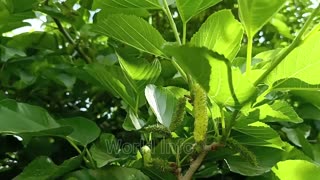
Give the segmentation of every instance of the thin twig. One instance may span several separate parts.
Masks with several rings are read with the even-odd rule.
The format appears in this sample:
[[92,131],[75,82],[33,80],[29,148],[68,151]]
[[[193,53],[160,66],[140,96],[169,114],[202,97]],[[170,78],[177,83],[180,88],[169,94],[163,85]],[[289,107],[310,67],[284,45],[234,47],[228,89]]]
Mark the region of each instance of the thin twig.
[[254,85],[256,86],[263,82],[268,75],[283,61],[288,54],[292,52],[295,48],[299,46],[303,36],[308,29],[310,25],[313,21],[313,18],[319,13],[320,9],[320,2],[317,7],[312,13],[305,24],[304,25],[297,36],[293,41],[289,47],[282,53],[278,56],[276,58],[269,68],[255,81]]
[[204,160],[206,156],[209,152],[209,151],[213,151],[218,150],[216,149],[225,145],[218,143],[213,143],[210,145],[206,145],[202,151],[192,163],[191,163],[189,168],[185,174],[186,175],[182,175],[180,172],[178,179],[181,180],[191,180],[194,174],[198,169]]
[[87,64],[91,63],[92,61],[90,57],[88,56],[87,55],[83,50],[73,39],[70,35],[64,28],[59,20],[55,18],[53,18],[53,19],[59,30],[64,36],[67,40],[70,43],[75,46],[76,51],[82,56]]

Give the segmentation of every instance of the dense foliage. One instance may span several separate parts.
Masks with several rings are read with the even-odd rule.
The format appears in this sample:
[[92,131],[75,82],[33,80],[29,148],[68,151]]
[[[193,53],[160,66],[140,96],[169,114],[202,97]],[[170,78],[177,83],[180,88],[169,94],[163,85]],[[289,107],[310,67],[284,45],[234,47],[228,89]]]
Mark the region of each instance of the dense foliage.
[[[316,1],[300,0],[83,0],[0,0],[0,179],[168,179],[190,179],[194,178],[296,180],[320,178],[320,146],[319,142],[320,118],[320,72],[318,68],[320,64],[320,40],[319,7]],[[40,21],[42,26],[27,32],[20,28],[34,24]]]

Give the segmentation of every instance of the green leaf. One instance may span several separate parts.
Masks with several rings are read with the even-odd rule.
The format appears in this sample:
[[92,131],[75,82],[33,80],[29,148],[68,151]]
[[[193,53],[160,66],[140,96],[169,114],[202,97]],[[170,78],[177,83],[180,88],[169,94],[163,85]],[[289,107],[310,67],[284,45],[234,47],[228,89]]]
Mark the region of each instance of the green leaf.
[[95,0],[93,6],[95,8],[107,7],[108,8],[123,8],[123,9],[127,8],[131,8],[154,9],[162,9],[162,0],[129,0],[131,1],[125,0]]
[[159,56],[163,54],[161,48],[164,44],[166,42],[158,31],[147,22],[141,18],[135,16],[129,15],[115,14],[117,15],[112,15],[103,20],[95,25],[94,31],[101,34],[115,39],[131,46],[140,50]]
[[18,103],[12,100],[2,100],[0,103],[0,133],[7,133],[14,134],[29,133],[32,135],[49,135],[64,136],[70,134],[72,131],[72,127],[62,126],[55,121],[45,110],[39,107],[26,104],[22,103]]
[[148,85],[145,90],[145,95],[148,102],[152,110],[156,116],[158,122],[169,128],[172,121],[172,119],[177,101],[177,100],[173,94],[167,89],[153,85]]
[[63,119],[58,121],[59,123],[60,124],[66,126],[71,126],[74,130],[71,134],[66,137],[69,138],[74,141],[82,145],[82,146],[86,146],[90,143],[94,141],[99,135],[100,134],[100,130],[98,126],[92,121],[88,119],[80,117],[72,117],[74,118]]
[[310,133],[310,127],[302,125],[301,125],[295,129],[283,127],[284,128],[280,129],[286,133],[288,139],[294,144],[299,147],[301,147],[302,151],[309,157],[313,159],[314,159],[314,156],[312,146],[307,139]]
[[128,113],[126,118],[122,126],[125,130],[129,131],[134,130],[139,130],[146,124],[144,120],[144,119],[141,118],[137,115],[131,110],[129,110],[129,113]]
[[129,76],[134,82],[134,88],[135,88],[137,93],[138,93],[145,89],[145,88],[147,84],[151,84],[155,82],[159,76],[161,72],[161,65],[159,61],[160,60],[155,59],[154,61],[150,63],[145,59],[133,58],[129,59],[125,59],[119,56],[118,57],[118,58],[122,68]]
[[314,179],[317,177],[320,177],[320,166],[316,164],[303,160],[288,160],[286,161],[278,162],[276,166],[272,168],[272,170],[280,179],[281,180],[288,180],[286,179],[295,180]]
[[211,7],[220,2],[222,1],[220,0],[199,0],[195,1],[191,0],[176,0],[177,7],[180,14],[181,18],[184,23],[188,22],[190,19],[199,13]]
[[18,0],[12,0],[8,1],[0,1],[0,10],[1,8],[0,17],[0,22],[1,20],[0,29],[0,33],[4,33],[23,26],[28,26],[29,24],[25,22],[21,22],[24,21],[22,20],[35,18],[35,14],[32,10],[33,5],[38,1],[36,0],[27,0],[22,2]]
[[122,180],[138,180],[136,179],[143,180],[148,180],[150,179],[139,170],[132,168],[121,167],[115,166],[111,166],[101,169],[97,169],[93,170],[87,169],[76,171],[66,176],[65,179],[69,180],[73,179],[82,180],[90,180],[103,179]]
[[53,31],[54,32],[40,32],[24,33],[16,36],[7,43],[7,46],[18,49],[24,50],[27,48],[31,47],[37,49],[59,50],[59,45],[64,42],[63,41],[62,37],[57,33]]
[[261,122],[247,123],[251,120],[246,119],[245,120],[241,120],[237,121],[237,122],[233,128],[233,133],[232,137],[242,144],[246,145],[259,146],[269,147],[281,149],[284,145],[283,141],[280,138],[279,134],[274,130],[266,124]]
[[296,83],[294,88],[293,86],[286,82],[293,78],[299,79],[305,83],[312,85],[320,85],[320,79],[318,78],[320,75],[319,67],[320,63],[320,54],[317,48],[319,44],[320,38],[320,32],[316,32],[318,33],[313,34],[311,38],[309,38],[305,41],[298,47],[293,50],[273,71],[269,74],[265,81],[266,84],[270,85],[274,90],[281,86],[281,89],[285,89],[284,84],[287,84],[288,88],[286,89],[297,90],[303,90],[308,89],[308,86],[301,84]]
[[252,37],[270,20],[277,11],[279,11],[282,6],[285,2],[285,0],[238,0],[239,8],[239,14],[241,21],[244,26],[248,36]]
[[295,37],[291,34],[291,30],[289,26],[285,23],[287,19],[283,16],[285,15],[280,14],[276,14],[276,16],[271,19],[270,24],[272,24],[277,30],[280,34],[287,38],[292,39]]
[[[178,47],[170,46],[166,46],[165,50],[168,54],[174,56],[177,62],[187,74],[189,74],[208,92],[208,96],[218,104],[231,105],[236,105],[236,100],[232,94],[234,93],[239,103],[246,101],[255,91],[254,87],[245,76],[241,74],[240,70],[236,68],[231,68],[228,60],[223,57],[204,48],[192,47],[184,46]],[[228,85],[232,83],[235,92],[230,91],[233,89]]]
[[285,101],[275,100],[272,105],[267,104],[263,104],[263,105],[256,108],[255,109],[255,110],[259,110],[259,119],[264,122],[286,122],[299,123],[303,122],[303,119],[300,118],[295,111],[292,106]]
[[81,163],[82,159],[82,157],[80,156],[74,157],[65,161],[60,165],[59,166],[55,164],[54,163],[49,157],[39,156],[41,157],[38,157],[29,164],[29,165],[24,168],[23,172],[14,178],[14,180],[22,179],[27,180],[49,179],[54,179],[58,178],[67,173],[79,167]]
[[260,175],[270,170],[275,164],[281,160],[282,152],[281,150],[273,148],[267,147],[257,147],[247,146],[248,149],[255,154],[256,157],[258,162],[258,166],[253,165],[242,157],[241,157],[237,154],[236,154],[232,156],[228,156],[226,157],[226,161],[231,171],[245,176],[255,176]]
[[125,76],[121,68],[116,66],[107,66],[105,67],[99,64],[90,64],[85,67],[85,70],[105,88],[114,94],[114,95],[119,96],[133,109],[135,109],[136,103],[135,99],[136,95],[134,91],[130,86],[130,82]]
[[243,29],[241,24],[236,20],[232,14],[231,10],[222,10],[215,13],[210,16],[202,25],[199,30],[192,38],[190,43],[198,47],[206,47],[211,50],[225,56],[227,59],[232,60],[234,59],[240,48],[241,42],[243,35]]
[[320,91],[292,91],[289,93],[293,93],[292,94],[301,98],[305,101],[312,104],[318,108],[320,108]]
[[120,147],[116,139],[113,134],[107,134],[105,133],[100,136],[98,141],[93,144],[90,149],[90,151],[92,155],[93,160],[96,162],[98,168],[100,168],[106,165],[115,161],[121,160],[123,158],[117,158],[116,155],[119,151]]

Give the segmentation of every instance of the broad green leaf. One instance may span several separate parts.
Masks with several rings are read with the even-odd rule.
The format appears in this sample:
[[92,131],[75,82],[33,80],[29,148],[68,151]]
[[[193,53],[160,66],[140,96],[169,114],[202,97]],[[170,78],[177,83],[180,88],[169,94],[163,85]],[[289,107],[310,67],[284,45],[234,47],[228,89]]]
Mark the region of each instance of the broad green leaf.
[[239,14],[241,21],[244,26],[249,37],[253,37],[277,12],[285,2],[285,0],[238,0],[239,8]]
[[144,87],[148,84],[151,84],[155,82],[159,76],[161,72],[161,65],[159,61],[160,60],[155,59],[154,61],[150,63],[145,59],[133,58],[129,59],[125,59],[119,56],[118,57],[118,58],[122,68],[133,81],[134,79],[134,85],[133,85],[136,90],[137,94],[138,93],[146,88]]
[[34,6],[36,2],[37,4],[37,0],[26,0],[22,2],[18,0],[12,0],[8,1],[0,1],[0,23],[1,21],[0,28],[0,33],[4,33],[23,26],[28,26],[29,24],[25,22],[22,22],[24,21],[22,20],[35,18],[35,14],[32,10],[33,4]]
[[69,174],[64,178],[71,180],[71,179],[84,180],[109,179],[116,180],[148,180],[150,179],[139,170],[133,168],[129,168],[116,166],[112,166],[101,169],[89,169],[79,170]]
[[97,24],[95,26],[93,30],[98,33],[102,34],[115,39],[131,46],[140,50],[159,56],[163,54],[161,48],[164,44],[166,42],[158,31],[147,22],[141,18],[130,15],[126,15],[118,14],[116,15],[112,15],[108,17]]
[[271,147],[274,148],[281,149],[284,145],[283,141],[280,138],[279,134],[268,125],[264,123],[260,122],[256,122],[248,124],[250,120],[246,119],[242,120],[237,121],[237,122],[233,128],[234,131],[232,137],[242,144],[246,145],[257,146]]
[[134,91],[130,86],[130,82],[128,80],[125,76],[121,68],[116,66],[104,66],[97,64],[86,65],[85,70],[105,88],[113,93],[114,95],[119,96],[133,109],[135,109],[136,103],[135,99],[136,95]]
[[190,19],[199,13],[216,4],[222,1],[220,0],[195,0],[197,1],[191,0],[176,0],[177,7],[180,14],[181,18],[184,23],[188,22]]
[[129,131],[134,130],[139,130],[146,124],[144,120],[144,119],[141,118],[137,115],[131,110],[129,110],[129,113],[128,113],[126,118],[122,126],[125,130]]
[[30,47],[37,49],[39,49],[58,50],[61,43],[63,43],[63,39],[58,33],[52,32],[40,32],[24,33],[16,36],[7,43],[7,46],[10,47],[23,50]]
[[118,158],[117,155],[118,154],[120,150],[120,146],[116,138],[111,134],[103,133],[95,143],[91,146],[90,151],[92,155],[93,160],[95,161],[98,168],[100,168],[110,163],[121,160],[125,159],[127,157],[122,157]]
[[288,139],[294,144],[299,147],[301,147],[302,151],[309,157],[313,159],[314,159],[314,156],[312,146],[307,139],[310,134],[310,127],[305,125],[300,125],[299,127],[292,129],[294,128],[289,128],[283,127],[281,130],[286,133]]
[[158,122],[169,128],[171,123],[174,112],[175,107],[177,103],[177,100],[173,94],[168,90],[164,88],[155,86],[156,85],[148,85],[145,90],[145,95],[148,102],[152,110],[156,116]]
[[58,120],[59,124],[66,126],[70,126],[74,129],[72,133],[66,137],[76,142],[82,145],[82,146],[86,146],[90,143],[94,141],[99,135],[100,134],[100,130],[98,126],[92,121],[88,119],[80,117],[75,117],[71,118]]
[[281,160],[282,155],[282,151],[278,149],[267,147],[259,147],[247,146],[247,147],[256,157],[258,162],[258,166],[253,165],[245,159],[237,154],[235,154],[231,156],[230,155],[226,157],[226,161],[231,171],[245,176],[255,176],[260,175],[270,170],[275,164]]
[[303,160],[285,160],[287,161],[282,161],[272,168],[272,171],[277,175],[280,180],[288,180],[288,179],[292,180],[296,180],[313,179],[320,177],[320,166],[316,164]]
[[14,180],[25,179],[23,180],[28,180],[49,179],[56,179],[73,170],[79,167],[81,163],[82,159],[81,155],[67,160],[62,163],[61,165],[57,165],[48,157],[41,156],[39,157],[38,157],[34,160],[27,166],[24,168],[23,172],[14,178]]
[[208,92],[208,96],[218,104],[231,105],[236,105],[236,100],[232,93],[232,89],[228,84],[233,84],[234,89],[237,100],[241,103],[247,100],[255,91],[254,87],[245,76],[242,75],[239,69],[230,67],[229,61],[223,57],[204,48],[193,47],[183,46],[179,47],[167,46],[166,45],[165,50],[168,54],[173,56],[185,72],[189,74]]
[[295,111],[292,106],[285,101],[276,100],[273,104],[269,105],[270,104],[263,104],[263,105],[256,108],[255,109],[255,110],[259,110],[259,117],[258,119],[264,122],[285,122],[300,123],[304,121],[299,117]]
[[[313,34],[311,38],[309,38],[305,41],[298,47],[293,50],[268,76],[265,81],[266,84],[270,85],[273,89],[277,89],[277,87],[286,88],[282,85],[285,83],[289,86],[288,89],[295,90],[300,90],[309,89],[305,85],[306,83],[310,85],[320,85],[320,79],[318,78],[320,75],[319,67],[320,63],[320,54],[318,48],[319,43],[320,39],[320,32],[316,32],[318,33]],[[286,82],[293,78],[298,79],[304,82],[303,84],[294,83],[295,87],[294,87]]]
[[93,8],[104,8],[102,7],[111,8],[121,8],[123,9],[130,8],[153,9],[162,9],[162,0],[129,0],[131,1],[125,0],[95,0],[93,6]]
[[[240,48],[241,42],[243,35],[243,29],[241,24],[235,19],[230,10],[222,10],[216,13],[215,13],[208,18],[202,25],[199,30],[192,38],[190,43],[198,47],[205,47],[224,56],[231,61],[234,59]],[[193,2],[195,1],[190,1]]]
[[72,131],[72,127],[62,126],[55,121],[45,110],[39,107],[26,104],[22,103],[18,103],[12,100],[2,100],[0,103],[0,133],[20,134],[23,133],[25,134],[28,133],[32,135],[54,135],[59,136],[63,135],[64,136],[70,134]]

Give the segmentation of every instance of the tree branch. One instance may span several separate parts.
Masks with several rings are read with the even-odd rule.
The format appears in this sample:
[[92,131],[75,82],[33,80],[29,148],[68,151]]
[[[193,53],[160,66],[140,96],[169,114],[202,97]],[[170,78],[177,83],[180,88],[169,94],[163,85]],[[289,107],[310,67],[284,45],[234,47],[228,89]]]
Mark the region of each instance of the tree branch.
[[213,143],[210,145],[206,145],[203,150],[197,157],[190,165],[189,169],[187,171],[183,177],[180,172],[178,179],[181,180],[191,180],[194,174],[198,169],[204,160],[209,151],[216,151],[218,147],[222,147],[225,145],[218,143]]
[[82,56],[87,64],[91,63],[92,61],[90,57],[88,56],[87,55],[83,50],[73,39],[70,35],[64,28],[61,23],[58,19],[52,17],[59,30],[67,40],[70,43],[75,46],[76,51]]

